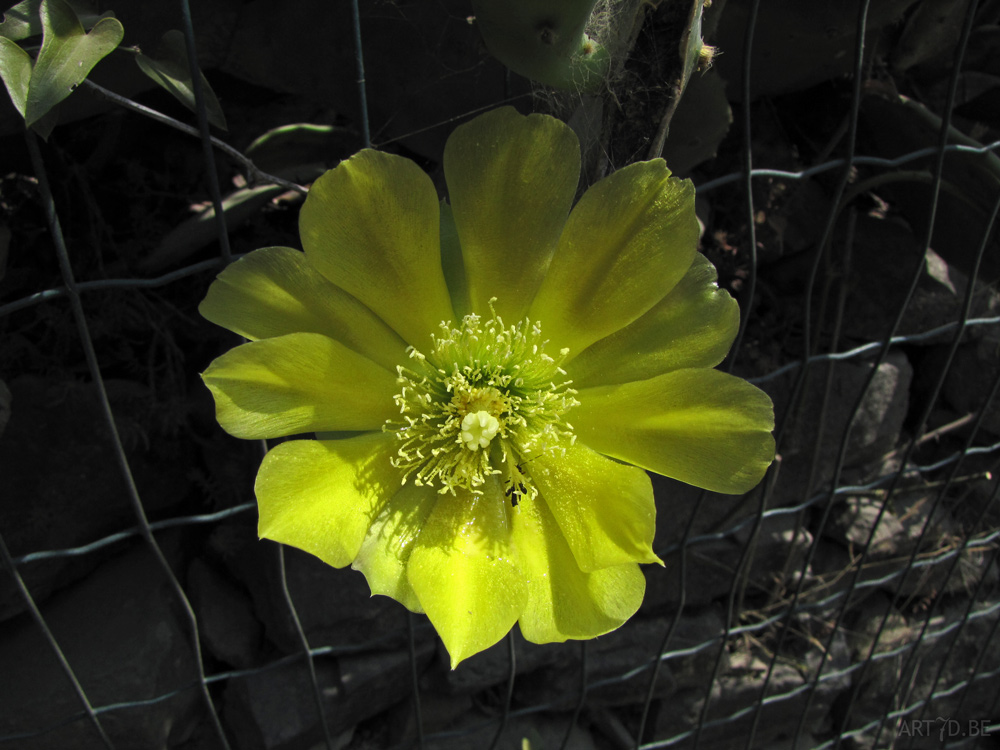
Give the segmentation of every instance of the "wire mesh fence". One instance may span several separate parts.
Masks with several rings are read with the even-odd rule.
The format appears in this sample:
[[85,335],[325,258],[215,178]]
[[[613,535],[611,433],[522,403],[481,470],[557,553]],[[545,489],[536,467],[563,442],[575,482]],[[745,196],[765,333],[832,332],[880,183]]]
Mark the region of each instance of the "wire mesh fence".
[[[981,30],[997,28],[998,3],[952,2],[948,44],[926,60],[943,68],[918,115],[912,100],[898,106],[879,42],[904,39],[925,3],[844,2],[838,23],[850,51],[840,75],[768,91],[769,55],[758,52],[774,39],[785,4],[729,1],[718,13],[738,20],[717,29],[735,124],[714,158],[693,169],[705,226],[702,245],[744,311],[740,336],[725,366],[763,387],[776,403],[778,459],[761,486],[744,497],[717,496],[657,478],[657,552],[666,566],[647,572],[647,600],[634,620],[595,641],[536,647],[515,634],[451,672],[427,619],[368,593],[358,573],[331,570],[295,550],[256,540],[252,480],[263,450],[239,445],[205,422],[195,374],[233,340],[199,332],[195,308],[214,273],[260,240],[263,225],[293,237],[298,186],[211,137],[197,74],[198,128],[155,115],[200,143],[205,186],[218,256],[167,253],[155,276],[140,262],[104,264],[100,245],[118,241],[98,222],[64,240],[66,189],[55,180],[91,168],[28,134],[24,175],[5,177],[5,210],[40,205],[52,253],[36,274],[13,245],[0,319],[7,345],[3,374],[8,385],[0,555],[8,578],[0,606],[0,747],[532,748],[987,747],[1000,731],[997,463],[1000,295],[996,290],[1000,183],[998,123],[954,114],[973,99],[968,71]],[[455,118],[426,107],[394,131],[395,110],[379,110],[364,63],[386,51],[380,18],[416,30],[421,9],[408,3],[354,2],[337,17],[349,20],[352,55],[334,55],[353,98],[354,147],[403,145],[437,166],[406,134],[444,131],[479,108],[460,103]],[[236,227],[217,175],[230,168],[249,172],[253,185],[278,185],[247,232]],[[486,106],[512,100],[524,109],[564,105],[498,76]],[[605,171],[645,156],[624,137],[595,161]],[[827,142],[802,155],[776,132],[793,127]],[[662,8],[649,8],[635,51],[661,33]],[[198,37],[187,0],[178,16],[192,53]],[[643,145],[653,140],[655,121],[626,123]],[[437,3],[453,25],[467,24],[459,3]],[[119,97],[130,119],[148,106]],[[225,151],[233,166],[216,166],[214,149]],[[150,360],[131,369],[125,364],[141,350]],[[818,124],[807,110],[827,98]]]

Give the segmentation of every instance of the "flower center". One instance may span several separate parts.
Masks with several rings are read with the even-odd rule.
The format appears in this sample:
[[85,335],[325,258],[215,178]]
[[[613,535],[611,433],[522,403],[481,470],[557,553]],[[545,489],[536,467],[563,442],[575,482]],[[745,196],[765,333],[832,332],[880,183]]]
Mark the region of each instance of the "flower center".
[[547,354],[539,325],[526,320],[507,328],[496,314],[489,319],[470,313],[456,329],[442,322],[440,335],[432,336],[432,346],[426,355],[411,346],[408,351],[413,365],[397,367],[400,392],[393,398],[400,409],[401,420],[390,420],[382,429],[395,433],[401,442],[392,464],[403,471],[404,484],[411,477],[417,486],[434,486],[441,494],[463,488],[478,494],[489,476],[500,475],[513,504],[538,494],[524,466],[539,456],[563,451],[576,440],[571,427],[562,417],[578,403],[560,364],[569,350],[559,352],[558,360]]

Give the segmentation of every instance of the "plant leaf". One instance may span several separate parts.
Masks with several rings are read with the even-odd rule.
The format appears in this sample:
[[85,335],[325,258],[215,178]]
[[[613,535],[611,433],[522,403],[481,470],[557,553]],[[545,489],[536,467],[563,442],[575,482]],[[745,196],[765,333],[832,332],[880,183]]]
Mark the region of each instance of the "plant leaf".
[[[191,111],[197,111],[192,79],[188,62],[186,43],[182,32],[177,30],[169,30],[161,38],[155,57],[139,54],[136,58],[136,62],[145,74],[170,93]],[[203,73],[199,70],[209,123],[223,130],[227,130],[226,121],[219,102]]]
[[356,150],[358,134],[345,127],[304,123],[293,123],[269,130],[254,140],[245,152],[261,171],[301,183],[312,182]]
[[0,74],[16,109],[24,118],[30,78],[32,74],[32,62],[29,55],[13,41],[0,36]]
[[[205,210],[181,223],[167,234],[148,258],[141,262],[142,269],[148,272],[163,268],[179,262],[214,240],[218,234],[214,207],[209,206]],[[230,230],[244,223],[265,203],[284,192],[285,188],[274,185],[264,185],[256,187],[240,189],[223,199],[223,211]]]
[[[44,33],[40,14],[40,8],[42,0],[23,0],[4,12],[4,20],[0,24],[0,36],[17,41]],[[114,17],[112,12],[101,14],[95,13],[91,2],[84,0],[66,0],[68,5],[74,9],[83,27],[87,29],[91,28],[105,16]]]
[[59,105],[57,104],[49,110],[40,118],[33,123],[30,127],[42,140],[47,142],[48,138],[52,131],[59,121]]
[[42,0],[40,11],[43,28],[43,43],[30,80],[25,111],[26,124],[30,127],[56,104],[66,98],[78,84],[84,80],[96,63],[116,48],[124,36],[123,26],[114,18],[106,17],[97,22],[89,33],[85,32],[73,8],[63,0]]
[[42,29],[39,14],[39,8],[41,0],[24,0],[4,12],[4,19],[0,26],[0,36],[16,41],[41,33]]

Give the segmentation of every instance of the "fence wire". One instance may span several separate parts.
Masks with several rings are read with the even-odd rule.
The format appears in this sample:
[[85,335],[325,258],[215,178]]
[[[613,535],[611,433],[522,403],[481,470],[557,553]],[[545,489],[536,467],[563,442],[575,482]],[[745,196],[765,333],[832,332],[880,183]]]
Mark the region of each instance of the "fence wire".
[[[1000,317],[971,316],[978,268],[995,230],[1000,195],[987,224],[958,319],[918,333],[898,333],[925,261],[921,256],[893,324],[883,338],[839,351],[817,352],[811,323],[813,291],[840,214],[840,203],[858,167],[890,170],[930,157],[935,161],[923,248],[930,248],[945,159],[952,154],[990,154],[1000,151],[1000,140],[981,147],[947,143],[952,105],[978,2],[968,3],[937,147],[915,150],[892,159],[856,153],[869,1],[859,3],[846,154],[798,171],[754,166],[750,87],[754,31],[760,3],[752,2],[744,47],[743,170],[698,184],[699,197],[741,183],[749,236],[750,276],[737,350],[745,334],[757,277],[754,183],[763,180],[804,180],[831,171],[837,185],[807,283],[801,358],[749,379],[761,385],[789,375],[794,378],[791,402],[801,397],[807,374],[823,373],[837,362],[864,362],[872,365],[847,425],[856,417],[879,369],[892,351],[947,336],[950,356],[937,377],[911,438],[900,450],[899,469],[862,484],[842,481],[851,430],[844,429],[830,485],[796,504],[770,508],[767,503],[777,468],[750,497],[757,511],[716,531],[695,534],[694,522],[703,494],[680,539],[656,551],[661,558],[676,556],[680,595],[656,655],[613,676],[596,679],[587,675],[592,644],[579,643],[579,682],[569,710],[564,703],[515,707],[512,700],[517,674],[513,634],[507,640],[508,679],[501,685],[499,716],[459,730],[424,732],[417,641],[431,631],[425,618],[408,614],[407,631],[415,737],[399,750],[493,731],[491,747],[499,747],[505,729],[513,718],[554,711],[567,720],[561,748],[574,748],[572,733],[593,692],[645,678],[649,687],[633,735],[608,746],[642,748],[715,746],[709,732],[738,726],[744,748],[754,748],[764,709],[785,704],[802,716],[789,747],[807,748],[806,723],[812,701],[821,687],[848,684],[842,724],[845,728],[873,665],[898,659],[899,684],[878,718],[839,732],[815,747],[925,746],[890,737],[902,721],[927,721],[935,701],[959,697],[957,715],[967,697],[984,686],[995,688],[1000,669],[990,669],[987,656],[1000,648],[995,640],[1000,610],[990,576],[1000,553],[1000,530],[989,526],[989,515],[1000,492],[1000,481],[994,480],[991,495],[969,532],[946,549],[920,553],[930,522],[925,523],[905,565],[887,573],[863,576],[879,523],[906,474],[945,474],[928,513],[932,519],[970,457],[1000,457],[1000,443],[985,442],[978,428],[994,403],[1000,377],[974,416],[963,448],[923,466],[910,460],[921,441],[958,346],[966,332],[976,329],[1000,336]],[[324,745],[329,750],[340,747],[333,736],[316,667],[324,659],[382,649],[390,639],[383,635],[345,646],[310,646],[286,578],[284,548],[276,547],[282,592],[301,650],[253,668],[207,673],[203,662],[197,621],[187,594],[169,564],[155,534],[173,528],[211,527],[234,517],[252,516],[257,506],[251,500],[217,512],[178,516],[150,522],[136,487],[94,349],[85,298],[90,292],[155,289],[205,275],[240,256],[231,252],[213,150],[220,149],[243,164],[259,182],[269,180],[244,155],[210,136],[200,77],[193,74],[198,120],[197,130],[102,89],[109,98],[200,137],[217,225],[220,258],[183,266],[154,278],[111,278],[77,282],[63,238],[42,155],[33,134],[27,134],[28,149],[60,267],[63,284],[0,305],[0,318],[36,306],[69,301],[115,456],[131,500],[135,524],[79,546],[11,555],[0,528],[0,556],[30,615],[78,697],[79,711],[50,719],[32,731],[0,737],[0,744],[10,748],[81,720],[92,725],[94,746],[114,747],[104,724],[115,714],[163,703],[190,691],[198,691],[211,728],[211,746],[228,748],[231,740],[209,688],[302,663],[307,670]],[[187,625],[197,678],[152,698],[94,706],[18,571],[34,563],[83,557],[136,537],[155,556]],[[779,518],[800,519],[810,512],[820,517],[813,539],[818,540],[838,499],[874,493],[882,500],[868,538],[847,574],[848,584],[823,595],[799,585],[784,606],[747,624],[739,618],[744,577],[753,559],[754,543],[765,523]],[[891,616],[887,607],[868,652],[848,666],[836,667],[831,659],[835,640],[844,636],[849,605],[867,593],[889,589],[901,596],[909,579],[944,569],[941,591],[972,553],[985,560],[961,617],[951,623],[935,617],[943,596],[931,599],[916,639],[891,648],[876,648]],[[728,594],[723,631],[689,647],[675,645],[688,594],[687,581],[692,555],[702,546],[743,539]],[[709,655],[711,666],[704,676],[704,699],[692,728],[663,738],[648,735],[659,672],[697,655]],[[753,700],[720,715],[713,715],[725,655],[735,642],[774,640],[763,683]],[[833,623],[820,641],[820,663],[799,686],[779,693],[769,689],[785,643],[803,618],[831,618]],[[964,679],[941,685],[945,667],[963,634],[982,623],[990,626]],[[351,0],[356,69],[343,73],[356,79],[364,144],[371,145],[358,0]],[[928,696],[913,700],[906,679],[934,643],[945,648]],[[192,71],[197,70],[194,30],[188,0],[179,3]],[[805,579],[817,547],[812,543],[800,565],[799,580]],[[1000,714],[994,697],[990,727],[1000,734]],[[778,423],[779,454],[788,425]],[[979,740],[965,736],[950,743],[960,747]],[[301,190],[297,185],[274,178],[274,183]],[[850,253],[851,230],[845,244]]]

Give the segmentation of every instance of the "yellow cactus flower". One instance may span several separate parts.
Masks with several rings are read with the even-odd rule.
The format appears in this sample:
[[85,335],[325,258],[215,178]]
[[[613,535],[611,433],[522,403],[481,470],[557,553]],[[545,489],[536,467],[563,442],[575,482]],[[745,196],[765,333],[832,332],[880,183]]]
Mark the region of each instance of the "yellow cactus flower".
[[738,305],[716,285],[715,269],[699,253],[692,184],[672,178],[663,160],[631,164],[596,184],[573,206],[580,170],[579,143],[569,127],[554,118],[502,108],[456,128],[445,147],[444,168],[451,203],[440,203],[429,176],[406,158],[365,149],[316,180],[299,216],[303,252],[282,246],[258,249],[223,270],[199,308],[205,318],[251,340],[218,357],[202,376],[216,399],[218,421],[231,435],[252,440],[315,433],[317,439],[286,440],[267,453],[256,480],[260,536],[303,549],[335,567],[351,565],[365,575],[373,593],[393,597],[414,612],[425,612],[447,648],[453,665],[497,642],[517,623],[526,639],[539,643],[591,638],[617,628],[637,611],[646,587],[639,563],[660,563],[652,548],[656,512],[648,470],[721,493],[743,493],[758,483],[774,455],[772,405],[762,390],[713,368],[725,357],[738,329]]

